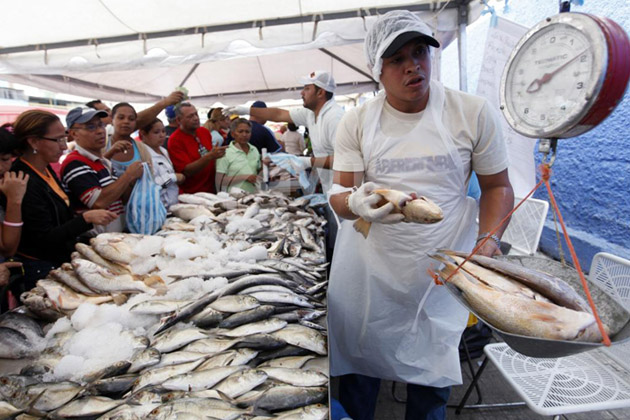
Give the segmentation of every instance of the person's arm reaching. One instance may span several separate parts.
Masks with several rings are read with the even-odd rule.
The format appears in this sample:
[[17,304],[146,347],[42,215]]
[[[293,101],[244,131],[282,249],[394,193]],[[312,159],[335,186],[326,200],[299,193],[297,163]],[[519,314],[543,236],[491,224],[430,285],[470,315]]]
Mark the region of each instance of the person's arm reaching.
[[223,114],[227,116],[234,114],[239,115],[247,115],[266,120],[276,122],[282,122],[293,123],[289,111],[279,108],[261,108],[249,107],[242,105],[237,106],[230,106],[223,109]]
[[137,117],[136,124],[137,128],[143,128],[156,118],[160,112],[170,105],[175,105],[180,102],[184,101],[184,94],[179,91],[173,91],[165,98],[159,101],[150,107],[137,113]]
[[238,175],[230,176],[225,173],[217,172],[215,178],[215,182],[219,191],[226,191],[230,186],[246,181],[252,184],[256,184],[259,179],[259,175]]
[[280,122],[293,123],[293,120],[291,119],[289,111],[279,108],[257,108],[251,107],[249,113],[249,115],[257,118],[275,122]]
[[127,169],[115,182],[101,189],[100,193],[90,208],[93,209],[106,209],[115,201],[119,199],[124,198],[127,193],[129,193],[136,180],[142,176],[143,169],[142,166],[142,162],[133,162]]
[[[508,171],[507,169],[493,175],[481,175],[477,174],[480,186],[481,192],[479,207],[479,236],[488,233],[499,224],[504,217],[513,209],[514,201],[514,193],[508,177]],[[479,251],[480,255],[490,256],[497,255],[501,253],[496,243],[493,239],[489,239]],[[507,226],[507,222],[495,233],[500,239]]]
[[307,156],[297,156],[301,165],[302,169],[313,168],[319,168],[332,169],[333,164],[334,160],[333,154],[328,156],[321,157]]
[[187,178],[195,175],[202,171],[210,162],[211,160],[215,160],[224,156],[227,146],[220,146],[218,147],[213,147],[208,153],[196,160],[192,162],[185,166],[182,172]]

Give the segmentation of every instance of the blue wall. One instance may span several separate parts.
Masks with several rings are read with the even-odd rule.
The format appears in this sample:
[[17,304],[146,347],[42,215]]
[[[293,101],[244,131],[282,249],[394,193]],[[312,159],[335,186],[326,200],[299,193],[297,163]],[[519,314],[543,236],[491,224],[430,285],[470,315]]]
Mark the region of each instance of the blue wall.
[[[592,257],[596,252],[605,251],[630,259],[630,94],[626,91],[626,96],[612,114],[596,128],[576,138],[559,140],[557,159],[553,166],[551,182],[553,192],[576,249],[581,266],[588,271]],[[497,14],[529,28],[548,16],[558,14],[558,0],[511,0],[507,11],[503,11],[503,4],[495,7]],[[491,18],[487,15],[468,28],[468,90],[475,93],[487,30]],[[630,2],[626,0],[585,0],[582,6],[572,5],[572,12],[582,12],[610,18],[630,33]],[[557,258],[559,253],[551,210],[540,245],[544,253]],[[458,87],[458,72],[451,66],[443,65],[442,77],[447,86]],[[457,56],[455,43],[444,51],[442,63],[455,62]],[[535,197],[548,200],[546,189],[535,192]],[[541,161],[537,152],[537,162]],[[565,255],[570,259],[565,247]]]

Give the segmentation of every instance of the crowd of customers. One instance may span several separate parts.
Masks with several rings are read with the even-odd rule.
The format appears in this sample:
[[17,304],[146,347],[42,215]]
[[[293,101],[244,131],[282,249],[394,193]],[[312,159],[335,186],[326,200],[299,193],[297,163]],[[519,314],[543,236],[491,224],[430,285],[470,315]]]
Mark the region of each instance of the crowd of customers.
[[[11,171],[28,175],[27,187],[22,200],[22,232],[16,255],[23,264],[24,280],[20,285],[25,291],[34,287],[36,280],[44,277],[53,268],[69,260],[71,253],[80,237],[92,229],[94,225],[107,225],[117,218],[118,214],[109,210],[89,210],[79,214],[71,206],[70,198],[50,165],[58,161],[67,147],[67,136],[65,127],[56,115],[46,111],[30,110],[21,114],[13,125],[13,132],[18,141],[18,150],[21,156],[12,163]],[[81,127],[73,127],[74,131],[88,131],[87,124],[82,124]],[[103,125],[97,116],[98,125]]]
[[[262,148],[271,153],[281,151],[298,155],[304,150],[304,138],[297,132],[298,126],[290,123],[279,142],[261,118],[253,116],[247,119],[227,114],[224,108],[214,108],[209,111],[206,123],[202,127],[197,109],[178,91],[139,113],[131,104],[122,101],[111,108],[98,99],[69,111],[64,124],[56,114],[35,109],[24,112],[13,122],[0,129],[0,287],[6,286],[11,268],[21,267],[22,280],[10,286],[14,296],[30,289],[51,270],[70,260],[77,242],[88,243],[90,238],[102,232],[126,232],[126,206],[135,184],[147,168],[160,191],[160,201],[167,209],[178,202],[178,194],[185,193],[229,191],[235,187],[254,193],[260,186],[262,166],[261,156]],[[166,116],[167,125],[157,117],[163,110]],[[266,108],[265,102],[256,101],[253,107]]]

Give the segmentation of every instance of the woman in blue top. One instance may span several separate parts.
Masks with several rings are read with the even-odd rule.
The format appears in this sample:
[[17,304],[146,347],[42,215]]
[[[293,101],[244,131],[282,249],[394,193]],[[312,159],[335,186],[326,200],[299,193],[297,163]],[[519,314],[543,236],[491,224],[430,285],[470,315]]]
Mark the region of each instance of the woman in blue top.
[[156,118],[146,126],[140,128],[140,134],[143,144],[146,145],[150,152],[153,163],[153,174],[154,180],[160,188],[160,197],[162,202],[167,209],[172,205],[178,202],[179,189],[178,185],[184,182],[186,177],[181,173],[176,173],[169,155],[167,149],[162,146],[166,137],[165,127],[160,119]]
[[115,105],[112,109],[112,123],[114,128],[114,132],[111,144],[105,145],[108,150],[104,153],[104,157],[112,161],[112,172],[115,177],[120,177],[132,163],[138,161],[147,162],[152,168],[152,161],[149,150],[145,145],[131,137],[131,134],[136,131],[136,125],[137,115],[135,110],[130,104],[122,102]]

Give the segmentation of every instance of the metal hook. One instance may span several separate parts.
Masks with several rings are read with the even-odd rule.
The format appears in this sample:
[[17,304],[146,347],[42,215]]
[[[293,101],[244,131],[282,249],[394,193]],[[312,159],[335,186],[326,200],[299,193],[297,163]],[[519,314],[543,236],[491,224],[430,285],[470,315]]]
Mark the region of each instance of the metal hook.
[[539,152],[544,154],[542,161],[543,164],[547,164],[550,168],[555,161],[557,153],[557,138],[553,138],[549,139],[540,139],[538,148]]

